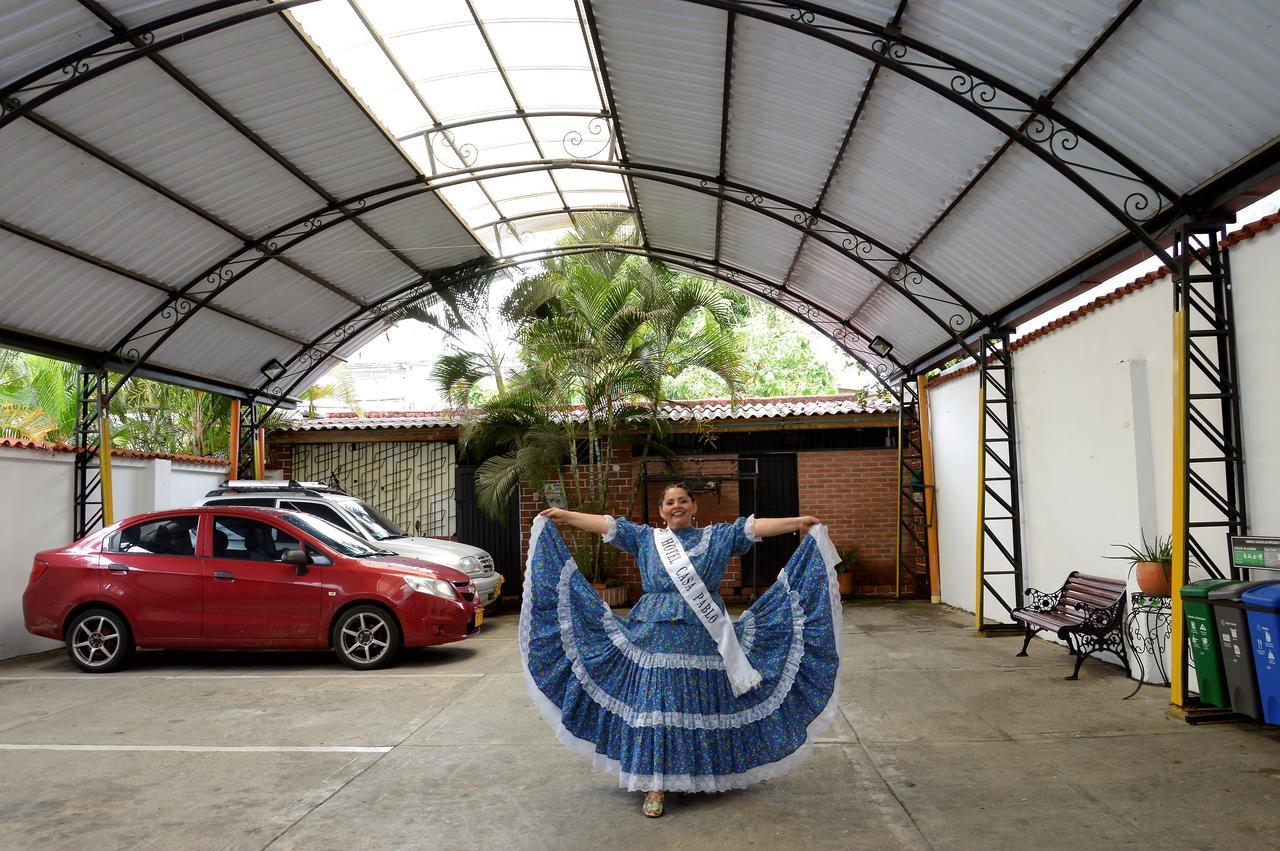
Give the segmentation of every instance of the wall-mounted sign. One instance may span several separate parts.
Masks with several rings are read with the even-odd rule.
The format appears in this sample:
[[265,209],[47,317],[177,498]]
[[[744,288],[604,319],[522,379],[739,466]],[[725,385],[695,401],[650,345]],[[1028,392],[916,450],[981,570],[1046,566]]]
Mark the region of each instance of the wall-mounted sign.
[[1232,566],[1242,569],[1257,569],[1280,570],[1280,538],[1275,537],[1239,536],[1230,536],[1229,541]]
[[557,508],[566,508],[567,504],[565,499],[563,485],[558,482],[546,482],[543,487],[544,499],[548,507]]

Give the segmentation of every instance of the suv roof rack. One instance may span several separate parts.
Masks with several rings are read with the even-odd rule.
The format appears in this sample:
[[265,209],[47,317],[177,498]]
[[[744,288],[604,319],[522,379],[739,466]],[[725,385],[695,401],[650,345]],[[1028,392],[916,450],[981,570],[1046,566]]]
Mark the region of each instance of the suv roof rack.
[[210,497],[230,494],[260,491],[275,492],[285,491],[297,493],[319,494],[324,493],[346,495],[345,491],[321,482],[302,482],[291,480],[226,480],[218,487],[208,492],[205,496]]

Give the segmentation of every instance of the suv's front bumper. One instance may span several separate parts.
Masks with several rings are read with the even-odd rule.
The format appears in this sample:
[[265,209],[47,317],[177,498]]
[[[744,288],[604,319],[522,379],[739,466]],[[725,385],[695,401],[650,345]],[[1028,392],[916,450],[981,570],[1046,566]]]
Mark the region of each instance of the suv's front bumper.
[[476,602],[484,606],[490,606],[497,602],[503,578],[497,571],[490,574],[470,577],[476,588]]

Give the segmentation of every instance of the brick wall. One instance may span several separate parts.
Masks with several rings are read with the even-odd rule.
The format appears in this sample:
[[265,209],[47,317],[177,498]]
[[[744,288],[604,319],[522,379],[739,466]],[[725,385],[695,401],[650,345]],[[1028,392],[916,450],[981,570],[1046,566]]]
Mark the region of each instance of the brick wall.
[[[841,553],[849,546],[857,546],[858,565],[854,570],[855,594],[871,595],[893,593],[896,568],[897,502],[897,449],[798,452],[799,503],[801,513],[817,516],[827,527],[833,543]],[[904,594],[914,589],[904,576]]]
[[[897,519],[897,449],[797,452],[800,513],[816,515],[828,528],[833,542],[841,552],[850,546],[857,546],[859,565],[855,570],[855,593],[866,595],[889,594],[894,590]],[[627,515],[638,466],[625,447],[612,460],[618,469],[610,472],[610,513]],[[736,484],[727,483],[719,499],[708,493],[699,498],[698,521],[704,523],[730,520],[739,515]],[[527,557],[529,527],[535,515],[546,506],[543,498],[522,487],[520,505],[521,527],[521,564]],[[629,556],[619,553],[613,573],[627,584],[632,602],[642,593],[637,567]],[[729,564],[719,590],[728,601],[740,597],[741,574],[738,558]],[[657,518],[657,500],[663,485],[651,484],[649,495],[651,521]],[[644,510],[638,503],[631,518],[640,523]],[[910,593],[913,587],[904,579],[903,592]]]

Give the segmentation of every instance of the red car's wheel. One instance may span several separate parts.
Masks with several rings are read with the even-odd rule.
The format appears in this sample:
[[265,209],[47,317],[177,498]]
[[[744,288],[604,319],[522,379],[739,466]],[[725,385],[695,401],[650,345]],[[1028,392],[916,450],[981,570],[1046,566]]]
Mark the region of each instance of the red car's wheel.
[[119,669],[125,661],[132,647],[132,641],[126,621],[116,612],[105,609],[89,609],[76,616],[72,621],[66,633],[66,648],[71,659],[81,670],[92,673],[107,673]]
[[333,628],[332,643],[338,658],[349,667],[359,670],[382,668],[392,664],[400,649],[401,637],[398,625],[388,612],[376,606],[364,605],[355,607],[345,612],[336,620]]

